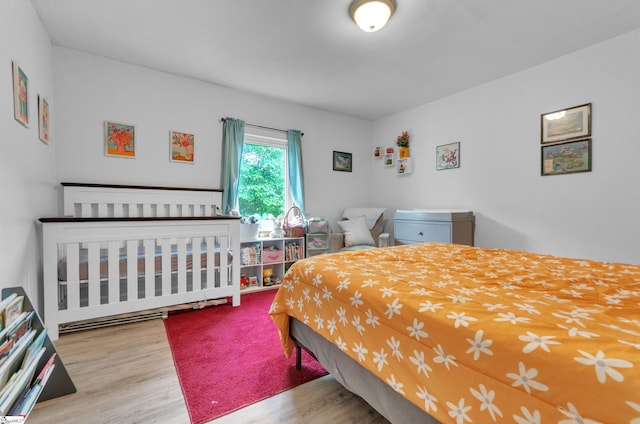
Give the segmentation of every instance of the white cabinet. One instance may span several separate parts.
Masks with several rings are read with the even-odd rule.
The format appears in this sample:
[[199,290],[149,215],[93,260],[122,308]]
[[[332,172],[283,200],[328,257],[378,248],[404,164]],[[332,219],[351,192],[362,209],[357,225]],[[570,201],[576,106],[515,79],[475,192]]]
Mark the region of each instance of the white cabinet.
[[284,275],[290,266],[297,261],[305,257],[305,237],[297,238],[264,238],[248,241],[240,241],[240,282],[242,292],[252,291],[277,287],[281,282]]
[[474,219],[473,212],[464,210],[416,210],[396,210],[394,217],[394,230],[395,244],[409,244],[425,242],[438,242],[474,245]]

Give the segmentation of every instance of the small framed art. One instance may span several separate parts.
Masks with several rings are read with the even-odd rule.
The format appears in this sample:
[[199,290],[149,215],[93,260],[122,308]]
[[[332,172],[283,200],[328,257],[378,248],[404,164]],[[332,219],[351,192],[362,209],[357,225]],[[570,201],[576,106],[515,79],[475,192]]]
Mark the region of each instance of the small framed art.
[[352,153],[341,152],[337,151],[333,151],[333,170],[336,171],[352,172]]
[[436,149],[436,170],[442,170],[456,168],[460,168],[460,142],[437,146]]
[[563,143],[541,146],[541,174],[542,176],[584,172],[590,172],[592,163],[591,146],[591,139],[585,139]]
[[13,78],[14,111],[14,118],[24,126],[28,128],[29,122],[29,81],[27,75],[19,65],[14,61],[12,62]]
[[47,100],[42,96],[38,96],[38,114],[39,132],[39,136],[40,140],[48,144],[49,144],[50,140],[50,125],[49,104]]
[[127,124],[105,121],[104,125],[105,147],[105,152],[107,156],[134,158],[135,156],[135,128],[132,124]]
[[186,133],[174,131],[170,131],[170,144],[171,148],[170,155],[170,160],[174,162],[190,163],[194,163],[194,135]]
[[587,138],[591,136],[591,103],[586,104],[569,108],[548,113],[541,115],[541,144],[553,143],[571,140]]

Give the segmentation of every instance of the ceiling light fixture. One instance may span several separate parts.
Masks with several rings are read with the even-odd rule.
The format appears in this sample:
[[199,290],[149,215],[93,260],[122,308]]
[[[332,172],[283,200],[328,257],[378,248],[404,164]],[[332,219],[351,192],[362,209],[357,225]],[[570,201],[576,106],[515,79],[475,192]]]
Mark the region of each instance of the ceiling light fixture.
[[384,26],[395,11],[396,5],[394,0],[354,0],[349,9],[350,16],[363,31],[368,32],[376,32]]

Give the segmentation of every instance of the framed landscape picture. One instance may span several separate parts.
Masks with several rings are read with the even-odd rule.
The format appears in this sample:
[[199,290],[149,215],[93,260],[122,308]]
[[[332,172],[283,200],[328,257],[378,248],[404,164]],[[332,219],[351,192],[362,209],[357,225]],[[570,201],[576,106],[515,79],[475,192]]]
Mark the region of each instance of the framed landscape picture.
[[105,149],[105,154],[108,156],[132,158],[135,158],[135,128],[132,124],[127,124],[105,121],[104,125]]
[[584,139],[591,136],[591,103],[586,104],[569,108],[548,113],[541,115],[541,144],[553,143],[577,139]]
[[29,79],[21,67],[15,62],[12,62],[13,80],[14,110],[14,116],[17,121],[26,127],[29,125]]
[[171,148],[170,153],[170,160],[174,162],[194,163],[194,135],[192,134],[174,131],[170,131],[170,144]]
[[541,162],[542,166],[541,173],[542,176],[584,172],[590,172],[592,163],[591,146],[591,139],[585,139],[563,143],[541,146]]
[[333,151],[333,170],[336,171],[352,172],[352,153],[341,152],[337,151]]
[[442,170],[456,168],[460,168],[460,143],[456,142],[436,147],[436,170]]

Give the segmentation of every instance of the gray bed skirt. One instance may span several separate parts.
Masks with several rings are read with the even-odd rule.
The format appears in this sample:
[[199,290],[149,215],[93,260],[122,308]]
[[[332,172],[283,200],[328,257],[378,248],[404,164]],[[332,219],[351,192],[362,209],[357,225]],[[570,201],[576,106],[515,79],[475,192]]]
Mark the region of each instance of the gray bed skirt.
[[437,424],[439,422],[399,394],[367,369],[361,366],[354,360],[345,354],[338,348],[298,320],[291,318],[290,333],[299,345],[312,353],[331,375],[347,389],[362,398],[393,424],[414,424],[418,423]]

